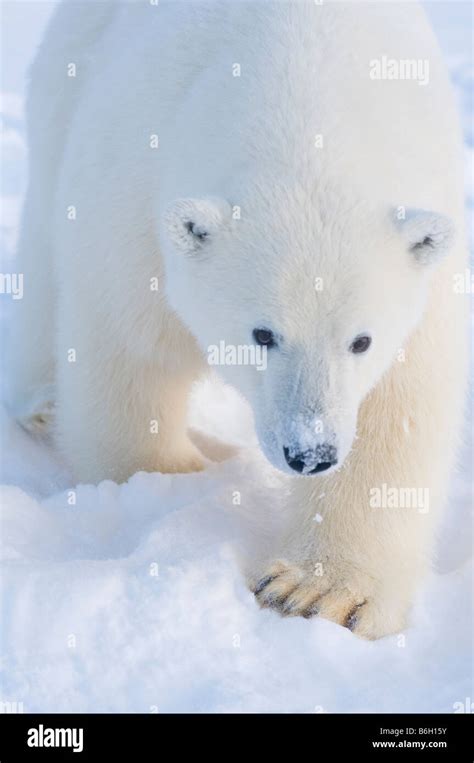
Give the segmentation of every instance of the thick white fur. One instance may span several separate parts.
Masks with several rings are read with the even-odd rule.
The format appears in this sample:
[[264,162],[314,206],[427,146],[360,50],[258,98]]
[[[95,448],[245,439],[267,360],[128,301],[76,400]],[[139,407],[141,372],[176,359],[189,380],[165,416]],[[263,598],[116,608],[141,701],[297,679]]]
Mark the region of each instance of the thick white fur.
[[[222,369],[252,404],[262,448],[277,468],[289,471],[282,450],[327,438],[338,445],[340,470],[292,480],[293,519],[283,540],[252,578],[259,600],[288,614],[319,614],[351,627],[362,636],[375,637],[402,629],[415,587],[427,566],[461,426],[465,370],[464,303],[453,290],[453,274],[464,269],[465,256],[460,142],[453,99],[440,54],[421,8],[412,3],[216,2],[160,2],[158,7],[145,2],[62,4],[33,65],[28,107],[31,172],[19,250],[20,268],[25,275],[25,299],[15,303],[12,368],[16,384],[11,403],[22,423],[35,429],[48,421],[51,403],[56,403],[56,440],[80,480],[127,479],[135,470],[186,471],[202,468],[202,458],[185,431],[189,386],[206,367],[205,351],[212,343],[249,344],[253,328],[270,327],[281,337],[280,346],[269,351],[267,371],[242,366]],[[380,57],[429,59],[430,82],[370,80],[369,61]],[[429,511],[369,507],[369,490],[385,484],[395,488],[429,488]],[[364,357],[348,353],[350,339],[367,330],[373,336],[372,348]],[[415,255],[409,247],[430,234],[436,246]],[[393,218],[400,206],[410,210],[405,221]],[[74,61],[78,76],[68,79],[65,67]],[[75,222],[66,217],[71,204],[78,210]],[[149,289],[154,277],[159,277],[160,292]],[[315,435],[315,421],[322,422],[324,433]],[[241,64],[241,77],[233,76],[233,64]],[[190,233],[190,221],[206,240]],[[156,133],[160,148],[149,147]]]

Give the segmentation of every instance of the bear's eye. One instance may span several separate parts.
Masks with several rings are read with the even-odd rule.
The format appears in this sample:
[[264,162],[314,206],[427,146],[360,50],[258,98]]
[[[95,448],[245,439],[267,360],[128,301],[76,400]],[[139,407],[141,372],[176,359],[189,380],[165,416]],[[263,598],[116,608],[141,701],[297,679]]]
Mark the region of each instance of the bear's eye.
[[272,331],[265,329],[253,329],[253,335],[254,339],[257,344],[269,348],[273,347],[276,344],[274,335]]
[[370,336],[366,335],[360,335],[354,339],[350,346],[350,351],[355,354],[359,354],[364,353],[368,350],[371,344],[372,340]]

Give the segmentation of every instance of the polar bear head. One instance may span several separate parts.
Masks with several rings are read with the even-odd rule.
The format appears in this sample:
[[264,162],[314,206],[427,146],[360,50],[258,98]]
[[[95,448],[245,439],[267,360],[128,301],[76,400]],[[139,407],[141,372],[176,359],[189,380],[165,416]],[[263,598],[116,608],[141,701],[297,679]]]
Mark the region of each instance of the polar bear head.
[[341,195],[308,201],[307,196],[285,186],[264,198],[261,192],[240,208],[218,198],[182,199],[167,205],[160,234],[165,263],[167,296],[172,307],[192,331],[209,362],[244,395],[252,407],[261,448],[276,468],[291,474],[314,475],[341,467],[355,438],[359,405],[393,362],[402,361],[405,343],[420,321],[427,300],[431,272],[451,246],[452,226],[448,218],[430,211],[344,202]]

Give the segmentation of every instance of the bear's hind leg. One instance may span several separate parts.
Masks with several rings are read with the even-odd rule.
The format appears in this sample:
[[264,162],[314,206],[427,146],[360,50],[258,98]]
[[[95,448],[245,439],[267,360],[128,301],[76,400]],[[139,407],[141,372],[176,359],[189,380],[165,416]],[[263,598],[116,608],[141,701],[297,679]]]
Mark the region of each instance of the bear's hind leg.
[[103,344],[97,352],[77,353],[76,361],[64,360],[59,364],[58,384],[57,435],[59,447],[73,468],[75,478],[81,481],[96,483],[104,479],[122,482],[138,471],[181,472],[200,471],[205,460],[186,434],[187,405],[189,392],[194,377],[188,373],[169,375],[164,368],[152,363],[148,365],[125,352],[104,356]]

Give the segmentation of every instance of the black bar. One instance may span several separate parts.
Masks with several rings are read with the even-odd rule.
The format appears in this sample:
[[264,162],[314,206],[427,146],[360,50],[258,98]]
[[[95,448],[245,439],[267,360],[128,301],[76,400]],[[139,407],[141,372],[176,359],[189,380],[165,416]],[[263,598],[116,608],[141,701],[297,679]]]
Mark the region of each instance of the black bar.
[[[409,714],[405,715],[331,714],[322,713],[302,715],[243,714],[239,715],[175,714],[0,714],[0,763],[17,763],[24,760],[91,761],[111,761],[126,759],[129,755],[141,761],[180,757],[187,752],[194,758],[216,754],[220,760],[239,755],[253,758],[260,747],[266,758],[274,750],[281,755],[288,749],[293,759],[299,753],[321,760],[329,754],[333,757],[362,754],[362,761],[369,755],[379,759],[389,755],[392,759],[410,753],[422,760],[434,755],[438,759],[470,763],[473,759],[473,719],[471,714]],[[56,747],[46,746],[51,742],[57,743]]]

